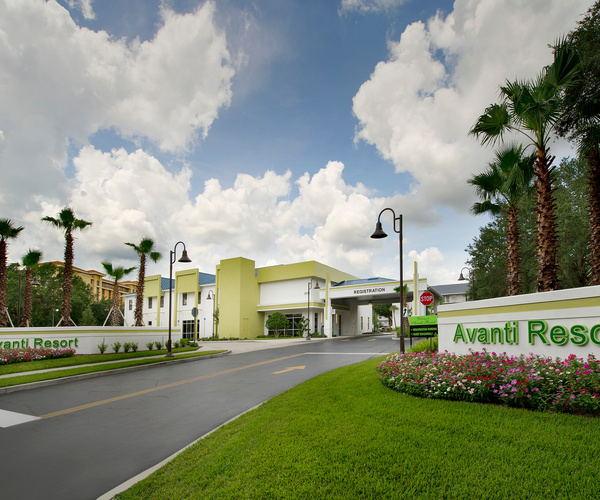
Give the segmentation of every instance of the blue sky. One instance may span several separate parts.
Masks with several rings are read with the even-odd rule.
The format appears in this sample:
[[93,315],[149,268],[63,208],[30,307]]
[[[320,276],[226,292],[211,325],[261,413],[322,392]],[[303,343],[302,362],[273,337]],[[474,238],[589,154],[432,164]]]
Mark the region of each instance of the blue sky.
[[[506,79],[534,77],[552,58],[546,45],[575,27],[592,3],[588,0],[493,0],[466,1],[368,0],[159,1],[149,0],[0,0],[0,61],[5,77],[0,83],[4,98],[0,104],[0,214],[27,228],[9,248],[9,260],[18,261],[28,248],[43,248],[45,260],[62,260],[62,235],[38,221],[69,204],[79,217],[95,222],[91,229],[77,238],[76,266],[98,269],[105,258],[117,265],[134,265],[137,257],[122,243],[152,236],[165,255],[178,239],[185,241],[195,266],[210,273],[221,258],[244,256],[263,266],[314,259],[360,276],[398,276],[398,238],[376,241],[369,239],[380,210],[387,206],[404,215],[404,277],[410,277],[414,260],[432,285],[455,281],[467,257],[464,250],[487,220],[471,218],[467,210],[475,200],[465,179],[484,168],[494,153],[466,134],[484,108],[496,100],[498,85]],[[168,273],[168,258],[148,269],[148,273]],[[556,156],[572,154],[567,145],[556,143]],[[391,216],[381,219],[392,237]]]

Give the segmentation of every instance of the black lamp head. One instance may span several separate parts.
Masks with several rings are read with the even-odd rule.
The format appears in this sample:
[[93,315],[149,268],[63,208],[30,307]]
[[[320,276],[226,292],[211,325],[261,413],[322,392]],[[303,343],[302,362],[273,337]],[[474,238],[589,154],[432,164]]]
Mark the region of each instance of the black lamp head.
[[376,224],[376,228],[374,232],[371,236],[371,238],[375,239],[379,239],[387,237],[388,235],[383,231],[381,222],[378,221]]
[[187,251],[184,247],[181,258],[177,261],[180,262],[184,263],[188,263],[192,262],[190,258],[188,256]]

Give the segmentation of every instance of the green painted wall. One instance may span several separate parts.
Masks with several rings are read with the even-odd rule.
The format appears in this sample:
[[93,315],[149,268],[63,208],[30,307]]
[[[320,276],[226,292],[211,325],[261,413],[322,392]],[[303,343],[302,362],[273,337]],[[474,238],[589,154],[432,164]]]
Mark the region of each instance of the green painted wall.
[[146,276],[144,280],[144,297],[160,297],[162,292],[161,287],[161,275],[152,275],[150,276]]
[[263,327],[262,322],[264,314],[256,311],[260,298],[259,284],[255,274],[255,263],[251,260],[242,258],[224,259],[217,267],[217,279],[219,318],[219,336],[226,338],[254,338],[263,333]]

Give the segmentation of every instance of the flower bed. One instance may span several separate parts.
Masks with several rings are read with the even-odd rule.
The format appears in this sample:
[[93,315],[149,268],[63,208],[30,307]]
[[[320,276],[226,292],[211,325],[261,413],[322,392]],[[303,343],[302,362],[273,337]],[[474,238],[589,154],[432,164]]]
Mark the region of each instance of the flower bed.
[[400,392],[423,397],[476,402],[486,402],[526,408],[534,410],[576,413],[600,414],[600,362],[591,353],[586,360],[572,355],[563,360],[534,355],[526,357],[492,353],[483,350],[465,355],[433,352],[393,354],[376,368],[383,384]]
[[58,348],[54,349],[38,348],[25,348],[23,349],[0,349],[0,365],[48,359],[54,359],[58,358],[71,357],[75,355],[76,350],[67,348],[63,349]]

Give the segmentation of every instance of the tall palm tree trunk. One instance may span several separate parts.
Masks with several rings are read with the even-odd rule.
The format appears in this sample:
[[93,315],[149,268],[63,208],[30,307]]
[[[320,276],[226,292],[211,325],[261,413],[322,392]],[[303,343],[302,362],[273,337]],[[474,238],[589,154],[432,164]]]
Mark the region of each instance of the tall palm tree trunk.
[[62,319],[60,326],[72,326],[73,323],[70,317],[71,311],[72,280],[73,272],[73,236],[69,231],[65,236],[65,252],[64,256],[65,260],[64,265],[63,288]]
[[118,280],[115,278],[113,286],[112,306],[111,317],[110,322],[111,326],[120,326],[120,320],[119,316],[120,306],[118,284]]
[[520,268],[519,247],[518,211],[518,209],[515,205],[511,205],[507,211],[507,289],[508,295],[517,295],[521,294]]
[[5,240],[1,238],[0,243],[0,327],[7,326],[9,324],[7,308],[7,296],[6,292],[7,284],[7,274],[6,270],[7,264],[7,244]]
[[25,275],[24,300],[23,310],[23,314],[20,325],[25,327],[30,326],[32,317],[32,278],[33,270],[29,268],[26,268]]
[[591,274],[590,285],[600,285],[600,148],[596,147],[588,150],[589,188],[589,210],[590,232],[591,268]]
[[557,266],[557,238],[555,209],[556,203],[554,198],[551,175],[553,168],[551,167],[554,157],[548,157],[547,150],[538,150],[538,156],[535,167],[537,200],[536,206],[537,226],[536,248],[538,265],[538,292],[554,290],[558,289]]
[[135,326],[143,326],[143,305],[144,289],[145,277],[146,255],[141,253],[140,260],[138,280],[138,285],[136,297],[135,314]]

